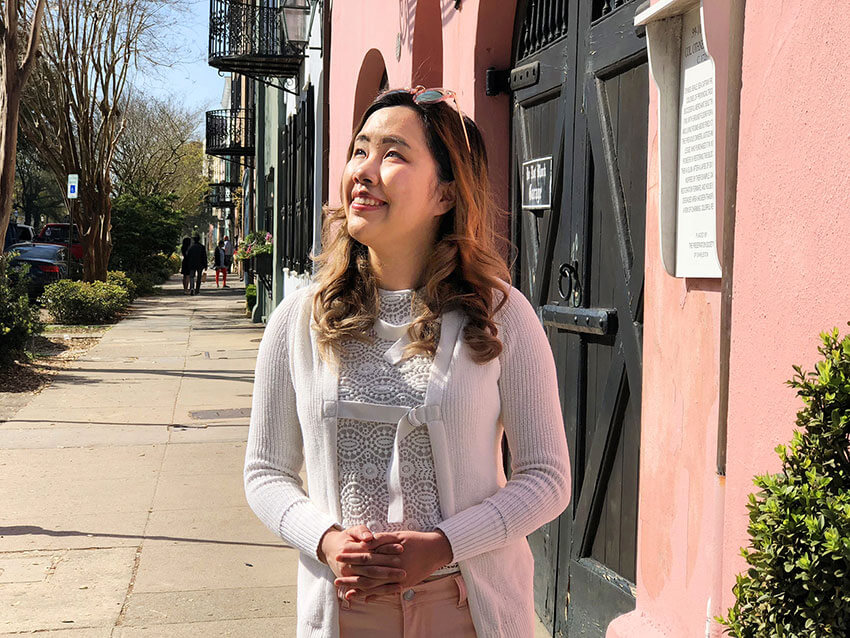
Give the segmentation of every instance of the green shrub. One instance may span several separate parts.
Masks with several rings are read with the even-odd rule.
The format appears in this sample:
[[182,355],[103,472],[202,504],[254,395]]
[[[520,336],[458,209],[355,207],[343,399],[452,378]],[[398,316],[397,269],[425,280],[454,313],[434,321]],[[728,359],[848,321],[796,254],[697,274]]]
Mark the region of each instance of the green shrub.
[[172,263],[169,257],[161,253],[150,256],[148,260],[149,264],[148,271],[158,285],[159,284],[164,283],[175,271],[172,270]]
[[157,292],[156,286],[161,282],[159,278],[155,277],[149,273],[143,272],[129,272],[127,274],[136,287],[136,296],[139,297],[152,295]]
[[256,304],[257,298],[257,290],[256,285],[250,284],[245,287],[246,306],[248,311],[251,311]]
[[43,328],[39,316],[38,308],[30,303],[24,276],[17,277],[15,284],[10,280],[8,274],[8,264],[9,256],[0,255],[0,365],[8,363],[22,355],[29,339],[40,332]]
[[760,491],[750,495],[748,507],[750,546],[741,551],[750,567],[746,573],[738,575],[734,591],[736,599],[727,619],[719,619],[732,635],[742,638],[770,637],[815,638],[850,636],[850,457],[847,452],[850,432],[850,335],[840,340],[836,329],[821,335],[823,345],[818,349],[824,359],[816,364],[816,372],[806,372],[794,365],[796,374],[788,383],[803,400],[804,406],[797,414],[797,427],[790,445],[775,448],[782,462],[782,470],[776,474],[755,477],[754,482]]
[[108,271],[107,276],[107,283],[114,284],[120,286],[126,290],[128,294],[129,301],[135,300],[136,294],[136,286],[132,279],[127,274],[122,271]]
[[176,197],[172,195],[139,195],[132,192],[126,192],[113,200],[111,220],[113,247],[110,257],[110,268],[117,270],[143,272],[150,271],[150,256],[159,253],[170,253],[179,242],[182,223],[185,212],[176,208]]
[[182,261],[182,257],[178,254],[173,253],[168,256],[170,267],[170,274],[174,274],[181,271]]
[[118,312],[125,308],[129,302],[128,292],[119,285],[98,281],[90,283],[64,280],[46,286],[41,300],[51,315],[58,323],[69,324],[95,324],[108,322],[114,320]]

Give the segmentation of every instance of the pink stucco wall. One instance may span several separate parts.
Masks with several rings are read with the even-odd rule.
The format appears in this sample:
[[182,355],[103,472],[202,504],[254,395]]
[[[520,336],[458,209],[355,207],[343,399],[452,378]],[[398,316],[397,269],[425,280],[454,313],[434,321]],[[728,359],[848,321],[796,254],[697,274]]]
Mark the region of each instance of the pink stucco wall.
[[[850,224],[850,62],[835,49],[850,27],[850,7],[831,5],[828,14],[809,3],[748,2],[745,17],[735,232],[726,479],[715,474],[719,359],[720,295],[715,282],[674,279],[663,272],[658,252],[657,195],[658,178],[656,92],[651,93],[647,209],[647,256],[637,609],[611,624],[608,636],[687,638],[705,635],[708,614],[724,613],[732,603],[735,575],[745,567],[738,549],[747,543],[747,494],[753,491],[752,476],[779,468],[774,446],[790,438],[799,401],[785,384],[795,362],[811,368],[817,357],[818,331],[837,326],[846,334],[850,308],[847,228]],[[710,635],[720,636],[720,627],[711,623]]]
[[[508,96],[488,97],[484,94],[484,79],[487,66],[506,68],[510,65],[512,34],[516,0],[485,4],[482,0],[465,0],[457,11],[454,0],[431,0],[419,3],[414,0],[364,0],[360,2],[336,2],[333,7],[330,51],[329,198],[331,205],[339,204],[338,187],[352,130],[356,102],[367,104],[379,86],[361,88],[361,100],[357,100],[358,82],[363,62],[370,50],[380,53],[385,64],[390,88],[407,87],[419,82],[441,81],[442,86],[456,90],[461,109],[476,121],[482,130],[490,159],[491,179],[500,205],[507,206],[509,155],[510,106]],[[396,42],[400,35],[401,55],[396,59]],[[440,70],[433,68],[435,61],[442,61]]]
[[783,382],[791,376],[793,363],[810,368],[817,359],[818,332],[837,326],[846,335],[850,309],[848,246],[850,208],[850,60],[840,51],[850,29],[850,4],[831,3],[827,12],[815,3],[786,3],[748,2],[746,10],[738,183],[730,387],[729,445],[724,555],[731,558],[724,566],[723,606],[731,604],[734,573],[743,566],[736,549],[746,543],[746,495],[752,491],[752,475],[777,469],[779,462],[773,450],[777,443],[789,440],[800,401]]

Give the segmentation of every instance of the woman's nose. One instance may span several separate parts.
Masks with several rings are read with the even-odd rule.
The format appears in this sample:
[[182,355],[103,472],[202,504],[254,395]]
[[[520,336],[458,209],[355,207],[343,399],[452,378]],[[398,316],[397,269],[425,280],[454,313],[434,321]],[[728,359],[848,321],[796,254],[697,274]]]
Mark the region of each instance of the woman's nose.
[[355,181],[359,183],[370,184],[374,184],[376,180],[377,167],[375,163],[371,161],[367,158],[360,162],[353,172],[352,176]]

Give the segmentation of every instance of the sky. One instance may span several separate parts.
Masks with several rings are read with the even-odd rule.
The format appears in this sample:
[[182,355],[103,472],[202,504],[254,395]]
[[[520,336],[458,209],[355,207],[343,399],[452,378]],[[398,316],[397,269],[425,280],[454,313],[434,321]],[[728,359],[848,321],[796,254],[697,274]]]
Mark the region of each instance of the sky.
[[167,67],[147,68],[137,74],[134,83],[140,87],[144,92],[160,98],[175,97],[188,107],[203,111],[219,108],[224,86],[224,78],[218,75],[218,71],[207,64],[209,15],[210,0],[186,0],[187,14],[178,16],[176,28],[169,34],[169,39],[178,50],[174,63]]

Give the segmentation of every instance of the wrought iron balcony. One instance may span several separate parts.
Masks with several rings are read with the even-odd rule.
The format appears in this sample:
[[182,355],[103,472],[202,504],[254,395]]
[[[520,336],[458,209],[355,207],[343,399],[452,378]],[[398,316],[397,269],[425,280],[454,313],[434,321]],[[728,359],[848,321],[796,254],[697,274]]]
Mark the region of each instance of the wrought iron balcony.
[[215,156],[235,156],[244,157],[253,156],[255,152],[255,121],[253,111],[246,109],[224,109],[206,112],[206,153]]
[[288,41],[284,34],[282,9],[274,5],[258,6],[254,4],[229,0],[210,0],[209,53],[208,64],[222,71],[229,71],[251,76],[268,76],[288,78],[297,76],[304,57],[303,48]]
[[232,189],[229,185],[221,183],[211,184],[211,189],[208,195],[208,201],[210,205],[215,208],[231,208],[235,207]]

